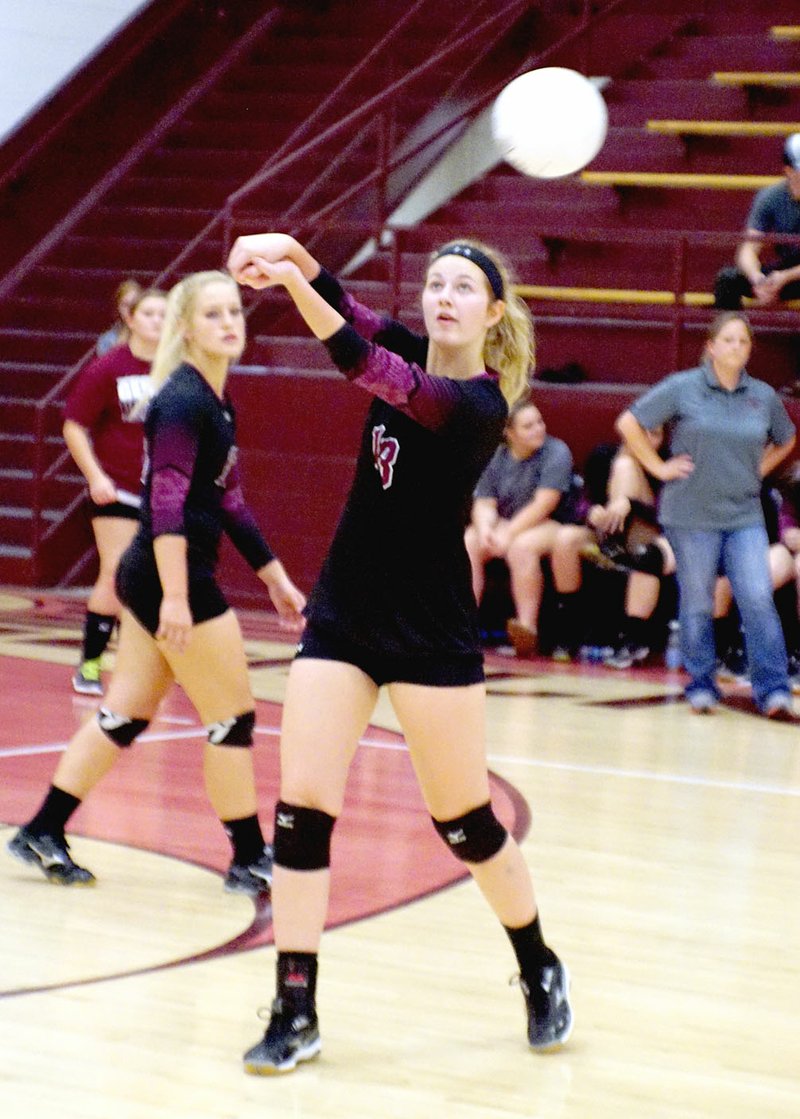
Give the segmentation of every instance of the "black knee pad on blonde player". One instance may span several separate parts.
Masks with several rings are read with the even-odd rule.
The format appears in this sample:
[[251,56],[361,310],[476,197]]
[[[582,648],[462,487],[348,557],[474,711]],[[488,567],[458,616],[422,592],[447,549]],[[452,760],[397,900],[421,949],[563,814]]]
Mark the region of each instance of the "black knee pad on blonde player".
[[432,818],[436,830],[456,857],[465,862],[472,863],[485,862],[499,852],[506,840],[508,833],[495,816],[490,803],[487,803],[453,820],[441,821]]
[[330,841],[336,819],[323,811],[291,805],[282,801],[276,803],[274,837],[274,864],[293,870],[311,870],[326,869],[330,864]]
[[237,747],[251,747],[253,743],[253,733],[255,725],[256,715],[255,711],[251,710],[240,715],[210,724],[207,728],[208,742],[213,745]]
[[97,710],[97,722],[104,733],[116,746],[127,747],[131,745],[136,737],[145,730],[149,723],[149,719],[135,718],[117,714],[102,706]]

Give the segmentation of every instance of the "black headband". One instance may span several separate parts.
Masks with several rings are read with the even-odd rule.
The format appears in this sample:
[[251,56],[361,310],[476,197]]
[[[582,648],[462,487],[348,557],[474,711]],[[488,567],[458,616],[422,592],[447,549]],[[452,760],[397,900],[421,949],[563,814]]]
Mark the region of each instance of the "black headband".
[[504,299],[504,286],[502,277],[499,270],[492,260],[484,253],[475,247],[459,242],[454,242],[443,247],[436,252],[433,259],[437,260],[446,255],[456,255],[471,261],[480,268],[488,280],[493,293],[496,299],[500,300]]

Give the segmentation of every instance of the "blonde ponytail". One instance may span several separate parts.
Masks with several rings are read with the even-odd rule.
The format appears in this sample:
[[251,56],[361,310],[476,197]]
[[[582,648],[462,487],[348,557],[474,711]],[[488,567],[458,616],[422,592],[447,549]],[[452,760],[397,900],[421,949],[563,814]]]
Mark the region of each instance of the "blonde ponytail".
[[535,366],[535,340],[533,320],[527,304],[506,285],[506,307],[504,316],[488,333],[484,349],[484,356],[487,366],[498,371],[501,389],[510,408],[529,393]]

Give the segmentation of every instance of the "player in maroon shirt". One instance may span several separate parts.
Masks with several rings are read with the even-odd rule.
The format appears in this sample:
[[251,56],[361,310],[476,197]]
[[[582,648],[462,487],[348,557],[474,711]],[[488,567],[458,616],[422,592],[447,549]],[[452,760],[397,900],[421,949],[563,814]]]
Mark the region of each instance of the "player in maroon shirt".
[[342,809],[349,766],[384,683],[403,731],[428,810],[442,839],[467,866],[507,932],[517,957],[527,1006],[529,1045],[540,1050],[563,1044],[571,1028],[567,970],[543,940],[530,874],[517,843],[492,813],[485,744],[485,690],[482,655],[464,535],[474,486],[499,442],[511,403],[527,390],[532,354],[531,317],[509,286],[504,267],[492,251],[471,241],[450,243],[431,257],[421,297],[427,338],[376,315],[355,302],[299,243],[285,234],[239,237],[227,263],[236,279],[255,288],[283,286],[313,334],[325,343],[333,363],[357,386],[372,394],[351,492],[307,611],[307,628],[290,672],[285,698],[281,747],[281,784],[275,819],[273,913],[277,961],[277,991],[265,1037],[244,1055],[245,1070],[259,1074],[289,1071],[321,1050],[315,1000],[318,951],[327,910],[332,829]]
[[128,315],[128,340],[91,361],[78,376],[65,406],[63,433],[68,448],[88,484],[92,524],[99,560],[98,576],[87,603],[81,662],[73,676],[73,690],[83,694],[102,696],[101,659],[119,615],[120,605],[113,585],[118,562],[136,532],[139,517],[143,440],[142,430],[143,404],[150,389],[150,367],[159,341],[167,294],[151,289],[140,291]]
[[253,895],[269,888],[273,859],[258,822],[252,755],[255,708],[239,624],[215,579],[219,540],[224,530],[264,583],[284,625],[299,631],[305,600],[268,547],[243,498],[236,462],[235,413],[224,387],[231,362],[239,357],[244,344],[244,325],[239,290],[230,277],[217,271],[190,275],[172,290],[152,376],[157,390],[146,417],[147,461],[142,517],[136,537],[119,562],[117,588],[123,607],[116,664],[105,703],[72,739],[58,765],[51,786],[39,810],[8,842],[9,853],[41,870],[49,880],[66,885],[91,885],[95,876],[72,861],[64,834],[67,821],[93,787],[146,727],[174,680],[178,680],[209,732],[203,759],[208,796],[231,841],[233,856],[224,888]]

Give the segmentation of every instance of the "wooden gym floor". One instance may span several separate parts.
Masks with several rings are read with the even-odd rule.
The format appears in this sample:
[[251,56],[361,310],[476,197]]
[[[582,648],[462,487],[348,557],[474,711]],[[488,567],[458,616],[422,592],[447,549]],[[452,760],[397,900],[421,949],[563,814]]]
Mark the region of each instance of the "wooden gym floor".
[[[324,1053],[289,1077],[260,1079],[244,1075],[240,1057],[264,1029],[255,1012],[271,1000],[274,962],[269,907],[221,891],[230,849],[202,793],[199,759],[204,732],[177,688],[141,741],[95,791],[72,821],[72,850],[99,878],[94,890],[57,888],[0,851],[0,1111],[8,1119],[426,1119],[710,1119],[791,1119],[800,1108],[800,730],[754,716],[746,687],[729,688],[723,709],[711,718],[692,717],[680,700],[681,678],[655,667],[626,672],[516,660],[489,654],[488,746],[496,811],[521,841],[534,873],[545,934],[572,970],[576,1028],[565,1050],[541,1057],[528,1050],[510,946],[470,880],[465,878],[429,826],[390,707],[382,701],[352,769],[348,805],[334,838],[331,925],[323,944],[319,998]],[[83,606],[79,598],[0,592],[0,840],[3,844],[42,799],[60,749],[97,704],[72,695],[68,680],[77,655]],[[256,759],[263,821],[268,832],[277,788],[277,737],[284,680],[292,652],[270,614],[242,616],[258,707]]]

